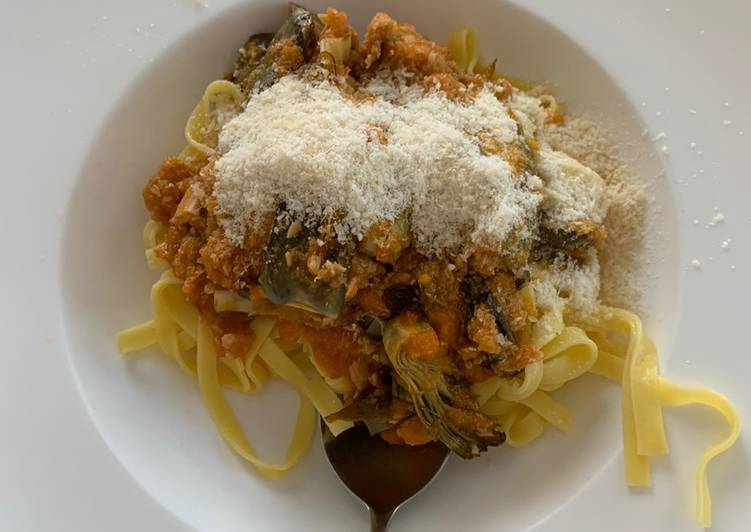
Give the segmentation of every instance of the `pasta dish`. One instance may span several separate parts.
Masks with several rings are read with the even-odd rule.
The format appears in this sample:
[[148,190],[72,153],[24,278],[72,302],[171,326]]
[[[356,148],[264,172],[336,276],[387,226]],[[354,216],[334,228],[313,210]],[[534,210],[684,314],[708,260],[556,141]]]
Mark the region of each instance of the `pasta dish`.
[[[650,485],[650,459],[667,453],[662,408],[699,402],[723,414],[731,432],[702,456],[697,474],[697,517],[704,526],[710,525],[710,501],[705,470],[710,459],[732,445],[739,434],[739,416],[726,398],[710,390],[678,386],[660,376],[656,350],[635,313],[600,303],[601,265],[614,184],[552,142],[550,133],[568,120],[553,96],[506,77],[480,56],[472,31],[458,30],[444,48],[382,12],[374,16],[361,40],[348,23],[347,15],[331,8],[322,16],[291,4],[288,17],[276,33],[252,35],[240,49],[231,73],[209,85],[184,126],[187,144],[180,154],[165,159],[142,193],[150,218],[143,232],[148,265],[163,272],[151,289],[152,319],[118,334],[118,348],[127,353],[155,345],[196,381],[209,412],[225,442],[267,478],[277,478],[300,460],[311,441],[320,414],[335,435],[358,423],[393,445],[420,445],[437,440],[467,460],[505,442],[512,447],[527,445],[550,427],[566,432],[571,426],[572,414],[555,399],[555,391],[588,372],[621,384],[625,481],[632,486]],[[283,463],[272,463],[258,456],[222,392],[225,387],[255,395],[269,379],[284,379],[301,397],[294,434]]]

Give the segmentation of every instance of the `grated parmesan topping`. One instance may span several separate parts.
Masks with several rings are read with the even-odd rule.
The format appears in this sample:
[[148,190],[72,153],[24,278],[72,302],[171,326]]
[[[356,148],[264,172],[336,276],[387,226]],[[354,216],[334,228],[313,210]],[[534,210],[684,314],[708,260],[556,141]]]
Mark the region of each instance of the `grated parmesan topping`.
[[530,265],[533,282],[531,284],[535,294],[535,302],[543,311],[560,310],[565,310],[573,316],[582,317],[588,315],[596,309],[599,300],[600,282],[600,266],[597,251],[591,247],[579,261],[563,255],[558,255],[550,265],[534,264]]
[[524,134],[528,137],[534,137],[545,128],[545,123],[547,119],[547,114],[544,108],[540,104],[540,99],[530,94],[520,91],[515,91],[508,103],[510,108],[513,112]]
[[601,224],[607,211],[607,204],[603,200],[605,184],[598,174],[563,152],[548,150],[541,150],[538,157],[537,171],[545,183],[545,196],[544,207],[547,215],[558,223],[564,224],[591,220]]
[[600,300],[607,305],[625,308],[641,313],[649,311],[643,307],[642,294],[650,290],[645,268],[656,258],[647,250],[647,213],[650,197],[648,191],[636,181],[607,131],[588,118],[580,116],[568,118],[564,125],[549,125],[542,132],[543,141],[556,150],[564,152],[597,173],[606,184],[605,197],[608,209],[604,222],[608,237],[597,245],[600,268]]
[[459,247],[468,240],[499,246],[515,230],[524,239],[528,227],[532,227],[542,198],[542,183],[536,176],[514,176],[508,162],[496,155],[483,155],[476,135],[489,134],[499,143],[512,143],[519,140],[517,124],[490,87],[483,88],[469,104],[451,101],[440,91],[425,92],[414,90],[397,77],[377,78],[363,89],[372,96],[358,102],[346,96],[330,81],[312,82],[289,75],[249,101],[245,111],[228,123],[220,133],[220,157],[216,162],[215,192],[227,237],[241,244],[246,227],[257,217],[283,203],[295,216],[314,224],[323,217],[334,217],[339,239],[361,238],[378,219],[392,220],[405,210],[411,212],[412,232],[417,249],[433,255]]

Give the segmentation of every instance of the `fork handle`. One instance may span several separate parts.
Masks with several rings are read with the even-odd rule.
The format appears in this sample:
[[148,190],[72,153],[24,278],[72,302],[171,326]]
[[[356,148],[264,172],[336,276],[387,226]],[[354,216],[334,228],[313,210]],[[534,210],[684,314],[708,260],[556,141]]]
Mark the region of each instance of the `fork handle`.
[[393,514],[393,510],[387,513],[381,513],[374,510],[370,509],[371,532],[386,532],[388,525],[390,519]]

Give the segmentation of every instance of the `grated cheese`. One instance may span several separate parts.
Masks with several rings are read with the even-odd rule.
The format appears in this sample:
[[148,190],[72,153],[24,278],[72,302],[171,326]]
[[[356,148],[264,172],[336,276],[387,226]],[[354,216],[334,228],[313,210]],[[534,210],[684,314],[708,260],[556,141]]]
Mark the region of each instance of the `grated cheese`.
[[531,284],[535,294],[535,302],[541,309],[548,311],[558,308],[565,310],[575,316],[587,316],[597,308],[600,286],[600,266],[595,248],[590,248],[581,260],[576,260],[561,254],[548,266],[531,265],[531,271],[533,280]]
[[647,223],[648,194],[634,183],[627,167],[621,158],[607,131],[585,117],[572,117],[562,125],[547,125],[541,133],[544,141],[556,150],[564,152],[596,172],[606,183],[605,193],[608,209],[604,222],[608,234],[606,239],[597,245],[600,268],[600,299],[604,304],[643,312],[641,297],[649,288],[644,274],[646,265],[653,259],[646,251],[645,230]]
[[543,205],[546,215],[561,225],[591,220],[597,223],[602,223],[608,207],[604,201],[604,192],[605,184],[598,174],[571,157],[562,152],[549,150],[541,150],[538,155],[537,168],[538,173],[545,183],[545,199]]
[[[283,202],[295,216],[312,224],[323,217],[338,217],[337,236],[342,240],[362,237],[377,220],[392,220],[403,211],[410,209],[413,235],[419,250],[433,255],[461,245],[468,240],[498,246],[514,231],[525,237],[525,229],[533,224],[541,199],[541,181],[533,176],[513,177],[511,166],[499,156],[482,154],[476,135],[488,134],[502,144],[518,141],[517,125],[502,102],[497,99],[491,87],[484,87],[468,105],[450,100],[441,91],[417,92],[395,78],[374,80],[365,90],[373,97],[358,101],[348,98],[330,81],[312,83],[295,76],[288,76],[250,100],[244,112],[228,123],[220,133],[220,157],[216,162],[215,192],[227,237],[241,244],[248,223]],[[375,127],[385,132],[385,144],[368,133]]]
[[524,135],[529,138],[535,137],[545,126],[546,121],[548,117],[546,110],[540,104],[540,99],[521,91],[515,91],[508,103],[521,128]]

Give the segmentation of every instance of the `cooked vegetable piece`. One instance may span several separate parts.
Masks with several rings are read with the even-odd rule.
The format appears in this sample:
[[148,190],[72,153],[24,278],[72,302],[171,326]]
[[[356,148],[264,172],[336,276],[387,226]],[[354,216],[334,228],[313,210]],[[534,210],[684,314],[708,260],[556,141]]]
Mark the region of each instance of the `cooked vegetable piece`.
[[[264,52],[251,69],[243,71],[241,85],[248,98],[254,92],[260,92],[270,87],[283,76],[300,67],[317,53],[319,36],[323,26],[318,17],[306,9],[293,3],[289,3],[289,16],[280,28],[269,42]],[[262,51],[263,42],[259,36],[256,48],[252,48],[257,53]]]
[[380,318],[373,316],[368,315],[363,318],[363,327],[367,335],[374,338],[381,338],[383,333],[384,323]]
[[240,84],[246,80],[253,70],[258,67],[266,53],[274,35],[270,33],[262,33],[252,35],[241,49],[239,54],[235,62],[235,69],[233,75],[233,82]]
[[449,384],[448,376],[452,369],[446,358],[440,355],[440,345],[434,331],[427,323],[418,321],[414,316],[405,314],[387,324],[383,337],[385,349],[395,371],[404,383],[411,396],[417,414],[430,433],[463,458],[476,457],[489,446],[499,445],[506,439],[500,427],[490,418],[481,413],[459,386]]
[[307,254],[309,240],[314,234],[312,230],[303,226],[296,234],[288,237],[290,222],[279,223],[280,217],[277,217],[277,225],[272,234],[265,258],[263,271],[259,279],[267,297],[275,304],[294,306],[335,319],[341,311],[344,301],[346,287],[343,283],[337,286],[317,280],[316,276],[312,275],[306,266],[306,262],[298,260],[290,263],[288,259],[290,253],[296,253],[303,256]]
[[494,317],[499,330],[510,342],[517,343],[507,318],[501,305],[497,298],[491,293],[489,293],[486,298],[486,302]]
[[407,401],[387,395],[371,395],[355,402],[328,416],[326,420],[330,422],[339,420],[348,421],[360,421],[375,424],[384,424],[393,425],[414,414],[414,408],[411,401]]
[[297,46],[301,48],[308,58],[316,46],[318,36],[323,29],[323,25],[318,16],[301,6],[291,2],[288,4],[289,16],[274,36],[271,45],[290,38]]
[[539,235],[531,251],[531,259],[535,261],[552,260],[559,254],[563,253],[575,258],[579,256],[597,242],[602,240],[607,235],[604,226],[592,223],[574,223],[565,228],[553,227],[543,219]]
[[365,236],[359,247],[362,252],[374,258],[381,263],[395,265],[403,250],[409,247],[411,241],[410,236],[410,232],[409,221],[406,215],[400,215],[392,222],[386,220],[382,220],[373,225]]

